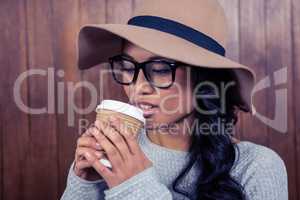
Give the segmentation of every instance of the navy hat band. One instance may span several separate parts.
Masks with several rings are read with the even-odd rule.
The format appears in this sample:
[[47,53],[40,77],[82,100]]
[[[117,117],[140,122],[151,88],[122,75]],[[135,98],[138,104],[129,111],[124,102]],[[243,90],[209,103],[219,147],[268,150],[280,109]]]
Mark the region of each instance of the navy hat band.
[[135,16],[128,21],[127,24],[132,25],[155,29],[164,32],[172,34],[176,36],[184,39],[210,51],[225,57],[225,48],[212,38],[206,35],[205,34],[185,25],[178,22],[167,19],[161,17],[153,16]]

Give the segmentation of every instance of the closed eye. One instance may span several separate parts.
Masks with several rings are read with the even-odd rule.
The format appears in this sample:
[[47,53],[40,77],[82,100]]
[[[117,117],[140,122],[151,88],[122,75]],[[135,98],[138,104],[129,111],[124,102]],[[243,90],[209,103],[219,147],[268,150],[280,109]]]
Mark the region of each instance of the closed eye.
[[124,72],[132,73],[136,70],[133,68],[122,68],[121,70]]
[[158,70],[154,69],[153,68],[152,72],[162,74],[167,74],[171,72],[171,70],[167,69]]

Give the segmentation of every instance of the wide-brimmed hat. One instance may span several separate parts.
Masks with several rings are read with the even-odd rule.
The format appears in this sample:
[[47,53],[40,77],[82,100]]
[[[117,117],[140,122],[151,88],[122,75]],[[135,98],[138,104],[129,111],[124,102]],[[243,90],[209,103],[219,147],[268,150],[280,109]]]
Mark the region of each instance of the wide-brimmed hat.
[[78,33],[78,65],[79,69],[83,70],[108,61],[108,58],[117,54],[122,53],[122,40],[125,39],[136,45],[157,55],[185,63],[193,66],[220,69],[232,69],[236,75],[240,88],[240,94],[247,108],[251,110],[252,101],[251,94],[256,79],[255,72],[250,68],[229,59],[225,57],[225,48],[228,35],[228,27],[226,17],[223,9],[217,0],[139,0],[134,9],[132,16],[127,20],[127,24],[86,24],[81,27]]

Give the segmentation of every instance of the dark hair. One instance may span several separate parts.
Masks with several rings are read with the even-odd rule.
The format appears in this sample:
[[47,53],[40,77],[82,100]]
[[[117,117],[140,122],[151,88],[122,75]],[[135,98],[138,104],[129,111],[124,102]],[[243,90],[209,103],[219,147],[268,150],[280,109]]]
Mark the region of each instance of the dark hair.
[[[245,199],[243,188],[238,182],[231,177],[230,172],[234,164],[235,160],[238,156],[235,152],[235,147],[237,148],[231,139],[231,135],[222,133],[220,131],[213,134],[207,134],[202,132],[197,129],[192,129],[191,138],[191,143],[189,149],[190,160],[173,183],[173,190],[176,192],[188,197],[190,199],[213,200],[241,200]],[[221,111],[222,103],[220,99],[215,99],[201,98],[195,99],[197,103],[197,106],[204,110],[217,110],[216,114],[208,115],[195,110],[195,119],[198,120],[199,124],[204,123],[212,124],[217,123],[217,120],[221,120],[226,123],[232,123],[234,128],[234,126],[238,120],[236,111],[239,109],[249,113],[249,108],[246,107],[240,96],[239,90],[240,90],[238,82],[233,71],[226,69],[213,69],[201,67],[191,67],[191,72],[193,84],[193,88],[202,81],[208,81],[216,86],[220,89],[222,83],[227,84],[233,81],[234,85],[227,89],[225,97],[225,104],[226,112]],[[199,173],[196,183],[196,191],[192,191],[196,193],[196,197],[191,196],[188,192],[179,188],[179,184],[191,169],[195,164]],[[215,94],[214,88],[207,86],[198,87],[197,94]]]

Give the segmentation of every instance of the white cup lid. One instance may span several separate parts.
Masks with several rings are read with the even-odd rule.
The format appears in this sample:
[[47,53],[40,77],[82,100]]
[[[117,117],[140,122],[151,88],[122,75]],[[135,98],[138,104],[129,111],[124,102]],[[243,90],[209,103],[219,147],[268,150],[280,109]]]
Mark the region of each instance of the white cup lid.
[[139,108],[135,106],[119,101],[113,100],[104,100],[97,106],[96,111],[99,109],[105,109],[114,111],[119,112],[137,119],[145,124],[145,119],[143,115],[143,111]]

